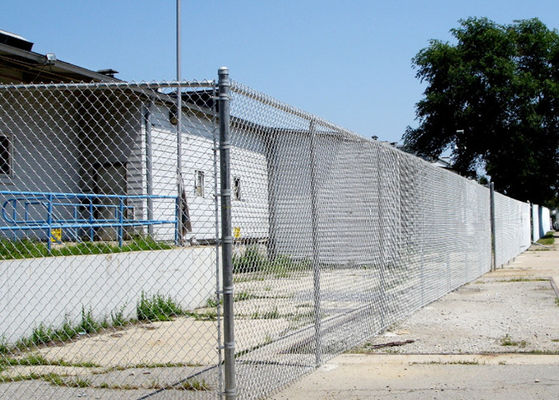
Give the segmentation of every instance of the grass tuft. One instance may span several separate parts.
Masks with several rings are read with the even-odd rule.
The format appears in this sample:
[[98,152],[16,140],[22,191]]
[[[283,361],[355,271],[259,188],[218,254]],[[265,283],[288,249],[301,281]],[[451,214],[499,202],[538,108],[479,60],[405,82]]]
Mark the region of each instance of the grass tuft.
[[549,231],[542,237],[536,242],[543,245],[553,245],[554,243],[554,233],[553,231]]
[[517,346],[522,348],[526,347],[527,343],[524,339],[519,342],[511,340],[513,339],[508,335],[510,334],[506,334],[500,341],[501,346]]
[[171,297],[167,297],[157,294],[151,297],[147,297],[144,292],[142,292],[140,301],[138,302],[136,308],[138,321],[148,321],[152,322],[159,321],[169,321],[178,316],[188,315],[187,311],[182,309]]

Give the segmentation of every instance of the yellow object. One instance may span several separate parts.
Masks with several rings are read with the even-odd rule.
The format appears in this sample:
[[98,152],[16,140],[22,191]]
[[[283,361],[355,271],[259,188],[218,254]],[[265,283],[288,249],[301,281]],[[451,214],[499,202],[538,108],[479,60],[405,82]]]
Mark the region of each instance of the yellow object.
[[51,229],[51,242],[60,243],[62,238],[62,228],[55,228]]
[[239,227],[234,227],[233,230],[233,235],[235,239],[239,239],[241,236],[241,228]]

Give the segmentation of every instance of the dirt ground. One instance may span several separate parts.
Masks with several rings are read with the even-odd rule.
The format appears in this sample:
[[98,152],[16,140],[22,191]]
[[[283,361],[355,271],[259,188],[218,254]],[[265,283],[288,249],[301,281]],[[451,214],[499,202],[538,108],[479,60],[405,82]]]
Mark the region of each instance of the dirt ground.
[[318,370],[273,396],[272,400],[289,399],[469,399],[559,399],[559,295],[556,291],[559,281],[559,237],[556,233],[556,243],[552,249],[535,246],[501,269],[487,274],[424,308],[402,323],[393,326],[385,333],[343,355],[334,358]]

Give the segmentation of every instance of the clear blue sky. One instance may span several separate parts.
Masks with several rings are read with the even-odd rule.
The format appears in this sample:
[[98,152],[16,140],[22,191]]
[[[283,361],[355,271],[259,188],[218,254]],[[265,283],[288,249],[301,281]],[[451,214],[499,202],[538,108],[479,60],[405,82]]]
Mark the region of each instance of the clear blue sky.
[[[415,125],[414,105],[420,99],[423,89],[411,66],[411,58],[433,38],[450,40],[449,29],[457,26],[458,19],[473,16],[485,16],[499,23],[509,23],[516,19],[538,17],[550,28],[559,28],[559,2],[555,0],[479,0],[457,1],[446,0],[400,1],[356,0],[352,1],[304,0],[182,0],[183,79],[214,79],[219,66],[228,65],[232,78],[366,136],[377,135],[383,140],[398,141],[407,125]],[[175,76],[175,0],[2,0],[0,29],[17,33],[35,43],[33,50],[41,53],[54,52],[59,59],[91,69],[112,68],[120,71],[118,78],[135,81],[172,80]]]

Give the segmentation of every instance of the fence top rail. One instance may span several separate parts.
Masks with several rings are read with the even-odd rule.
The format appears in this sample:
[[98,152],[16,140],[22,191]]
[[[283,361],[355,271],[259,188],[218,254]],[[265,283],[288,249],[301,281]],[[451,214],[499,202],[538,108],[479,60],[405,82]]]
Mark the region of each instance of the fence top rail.
[[0,90],[52,90],[57,89],[72,90],[95,89],[121,89],[125,88],[138,89],[176,88],[178,87],[185,88],[211,88],[215,87],[215,81],[211,80],[201,80],[199,81],[174,81],[152,82],[139,82],[137,83],[124,81],[120,82],[70,83],[53,83],[31,84],[8,84],[0,85]]
[[295,107],[279,101],[269,96],[252,89],[236,81],[231,81],[231,91],[257,101],[263,104],[277,109],[309,121],[313,121],[319,125],[333,130],[338,133],[356,137],[360,139],[368,140],[357,134],[337,125],[327,121],[313,114],[306,112]]
[[83,198],[112,198],[121,199],[119,198],[128,199],[176,199],[178,196],[160,195],[113,195],[90,193],[92,194],[78,193],[70,193],[48,192],[36,192],[14,191],[0,191],[0,195],[21,196],[27,196],[37,198],[46,198],[52,196],[53,199]]

